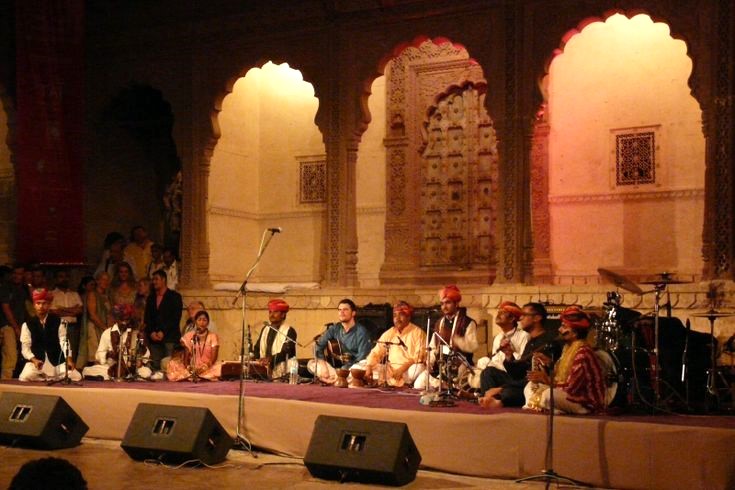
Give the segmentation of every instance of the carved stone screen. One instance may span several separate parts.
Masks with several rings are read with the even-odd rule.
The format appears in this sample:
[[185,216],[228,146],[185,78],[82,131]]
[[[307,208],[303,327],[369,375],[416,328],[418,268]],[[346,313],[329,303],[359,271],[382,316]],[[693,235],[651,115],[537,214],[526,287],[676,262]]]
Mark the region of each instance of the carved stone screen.
[[445,40],[426,40],[417,45],[406,47],[386,68],[386,175],[386,193],[385,258],[380,277],[383,283],[433,283],[447,280],[460,280],[464,283],[491,283],[495,271],[494,242],[497,169],[497,144],[493,125],[484,106],[486,83],[480,66],[470,58],[466,50]]
[[629,132],[615,135],[616,139],[616,186],[629,185],[652,184],[656,182],[655,167],[655,133],[651,130],[641,132]]
[[420,265],[470,268],[476,265],[486,265],[490,262],[492,253],[492,233],[494,214],[493,198],[495,194],[494,181],[491,177],[496,163],[494,156],[495,138],[494,130],[483,106],[484,97],[473,87],[469,86],[465,88],[455,88],[432,107],[427,130],[427,144],[421,159],[421,230]]

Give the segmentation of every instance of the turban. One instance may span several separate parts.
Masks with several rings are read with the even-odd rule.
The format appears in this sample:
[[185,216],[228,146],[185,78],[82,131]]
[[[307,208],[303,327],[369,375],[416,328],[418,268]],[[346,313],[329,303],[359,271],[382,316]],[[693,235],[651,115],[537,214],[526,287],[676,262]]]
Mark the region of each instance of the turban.
[[512,315],[515,319],[517,321],[523,316],[523,312],[521,308],[516,304],[510,301],[504,301],[499,305],[498,309],[506,312]]
[[394,305],[393,308],[393,312],[396,313],[402,313],[408,316],[409,317],[412,315],[413,311],[413,307],[404,301],[400,301]]
[[289,305],[284,300],[280,299],[273,299],[268,302],[268,311],[271,312],[279,311],[284,313],[289,311]]
[[588,315],[577,306],[570,306],[563,311],[560,316],[561,322],[568,327],[578,329],[586,329],[590,327],[591,323]]
[[113,308],[113,316],[117,319],[122,320],[131,318],[135,311],[135,307],[131,304],[115,304]]
[[51,302],[53,298],[53,294],[45,288],[40,288],[38,289],[34,289],[32,293],[32,298],[34,302],[40,301],[44,301]]
[[439,291],[439,295],[442,300],[446,298],[454,302],[460,302],[462,298],[459,288],[455,285],[448,285]]

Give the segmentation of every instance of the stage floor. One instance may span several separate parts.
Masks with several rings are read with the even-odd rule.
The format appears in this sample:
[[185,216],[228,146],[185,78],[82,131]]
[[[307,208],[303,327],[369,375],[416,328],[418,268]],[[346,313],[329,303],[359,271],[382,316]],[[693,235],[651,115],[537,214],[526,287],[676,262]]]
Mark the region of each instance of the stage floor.
[[[367,419],[405,422],[422,456],[422,467],[461,475],[510,479],[536,474],[543,470],[547,430],[547,416],[515,409],[489,411],[468,402],[458,402],[457,407],[435,408],[419,405],[419,394],[410,392],[386,392],[375,389],[343,389],[320,386],[246,382],[244,392],[242,432],[255,446],[274,453],[301,458],[305,454],[317,415],[330,415]],[[616,416],[559,416],[555,418],[554,470],[558,473],[597,486],[611,488],[691,488],[735,488],[735,417],[666,415],[646,416]],[[87,437],[118,440],[122,439],[138,403],[148,403],[207,407],[233,436],[237,426],[239,382],[199,383],[119,383],[85,382],[83,386],[34,384],[12,381],[0,383],[0,391],[59,395],[91,426]]]

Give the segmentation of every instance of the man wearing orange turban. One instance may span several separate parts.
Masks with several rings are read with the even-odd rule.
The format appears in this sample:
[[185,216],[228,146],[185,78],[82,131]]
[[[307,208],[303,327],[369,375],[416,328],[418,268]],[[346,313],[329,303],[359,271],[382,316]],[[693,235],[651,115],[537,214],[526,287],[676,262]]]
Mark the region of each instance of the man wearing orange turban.
[[49,313],[50,306],[53,296],[47,289],[35,289],[32,293],[33,302],[36,316],[28,319],[22,324],[20,337],[21,343],[21,354],[27,361],[19,377],[19,381],[41,381],[49,379],[59,379],[68,371],[70,380],[77,381],[81,380],[81,374],[75,369],[66,335],[66,325],[61,323],[61,319],[57,316]]
[[[476,322],[465,313],[460,307],[462,297],[459,288],[455,285],[447,285],[439,291],[442,316],[433,326],[433,331],[430,341],[432,348],[429,354],[430,358],[430,364],[435,364],[438,357],[438,350],[451,351],[461,354],[471,365],[473,358],[473,353],[478,347]],[[440,382],[425,371],[415,380],[414,387],[418,389],[426,389],[427,382],[438,388]]]
[[426,340],[426,335],[422,329],[410,321],[414,309],[406,301],[400,301],[393,306],[393,326],[382,334],[368,356],[365,363],[366,379],[371,381],[373,372],[391,386],[398,386],[411,385],[417,377],[426,368],[423,364]]
[[[528,376],[529,382],[524,391],[526,402],[525,408],[540,410],[550,409],[550,387],[553,386],[554,408],[562,412],[580,414],[603,411],[606,406],[606,384],[597,357],[586,341],[591,324],[589,316],[576,305],[564,310],[560,315],[561,323],[559,332],[564,344],[561,356],[554,366],[553,379],[544,371],[531,371]],[[550,365],[553,361],[543,354],[537,352],[534,356],[541,364]]]
[[296,344],[297,334],[294,328],[285,322],[290,306],[284,299],[270,299],[268,306],[269,321],[264,323],[259,335],[258,339],[253,347],[253,357],[258,360],[261,365],[266,366],[271,369],[271,376],[274,380],[288,375],[287,365],[288,359],[296,359]]

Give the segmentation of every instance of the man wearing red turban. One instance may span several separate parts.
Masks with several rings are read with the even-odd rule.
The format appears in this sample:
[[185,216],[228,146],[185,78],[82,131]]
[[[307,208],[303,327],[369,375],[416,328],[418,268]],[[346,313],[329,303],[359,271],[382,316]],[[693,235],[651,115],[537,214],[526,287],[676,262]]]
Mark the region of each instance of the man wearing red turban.
[[374,371],[377,376],[391,386],[398,386],[411,385],[416,379],[419,374],[425,370],[423,363],[426,341],[426,335],[422,329],[411,322],[413,307],[404,301],[400,301],[393,306],[393,326],[382,334],[366,359],[365,378],[370,382]]
[[22,324],[20,337],[21,343],[21,354],[27,361],[19,377],[19,381],[41,381],[51,379],[59,379],[68,371],[69,378],[74,381],[81,381],[81,375],[75,368],[67,338],[66,325],[61,323],[61,319],[57,316],[49,313],[50,306],[53,296],[47,289],[35,289],[32,293],[32,297],[36,316],[28,319]]
[[[554,409],[568,413],[583,414],[602,411],[605,407],[605,381],[596,355],[586,341],[591,324],[589,316],[576,305],[563,310],[560,317],[561,321],[559,332],[564,344],[561,356],[554,365],[553,380],[544,370],[531,371],[528,376],[529,382],[524,391],[526,402],[525,408],[540,410],[550,409],[550,386],[553,386]],[[542,353],[536,353],[533,358],[545,365],[551,365],[552,360]]]
[[258,360],[261,365],[266,366],[270,369],[272,379],[280,378],[288,375],[287,363],[289,359],[296,359],[296,344],[297,334],[294,328],[285,322],[290,307],[284,299],[273,299],[268,302],[269,321],[265,323],[253,348],[253,357]]
[[[479,344],[477,340],[477,326],[475,321],[467,315],[460,306],[462,297],[459,288],[455,285],[447,285],[439,291],[442,316],[433,326],[433,332],[429,342],[432,347],[429,360],[432,365],[437,362],[439,349],[443,350],[445,354],[452,352],[462,355],[468,363],[472,364],[474,351],[478,348]],[[438,388],[440,382],[425,371],[417,379],[414,384],[415,389],[426,389],[427,382]],[[465,368],[462,364],[460,371]],[[457,377],[461,373],[455,373]]]

